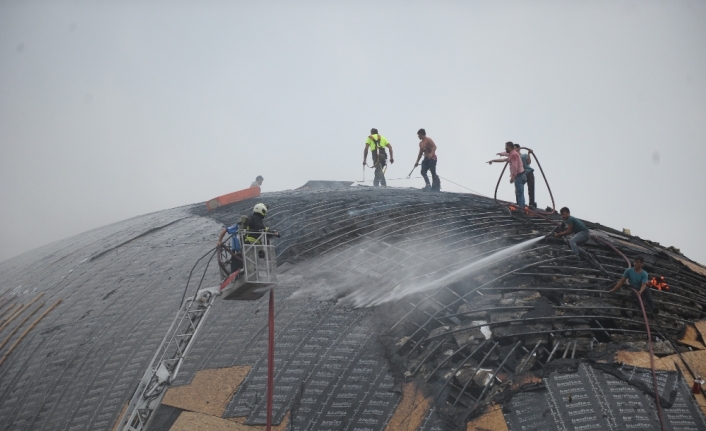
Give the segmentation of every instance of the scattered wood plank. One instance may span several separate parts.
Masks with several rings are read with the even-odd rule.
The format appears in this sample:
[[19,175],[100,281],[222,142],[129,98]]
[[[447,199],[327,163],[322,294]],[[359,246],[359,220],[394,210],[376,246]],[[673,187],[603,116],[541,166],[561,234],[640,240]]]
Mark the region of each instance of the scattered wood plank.
[[31,324],[8,350],[5,354],[0,361],[0,367],[4,363],[7,358],[14,350],[29,332],[47,315],[57,306],[62,302],[62,299],[59,299],[51,306]]

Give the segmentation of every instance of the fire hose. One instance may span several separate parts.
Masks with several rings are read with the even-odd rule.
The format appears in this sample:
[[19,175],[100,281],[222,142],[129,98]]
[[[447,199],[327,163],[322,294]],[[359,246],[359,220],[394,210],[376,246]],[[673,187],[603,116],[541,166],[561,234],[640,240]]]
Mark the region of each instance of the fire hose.
[[187,280],[180,304],[180,308],[184,303],[184,301],[192,275],[196,267],[200,261],[213,252],[207,263],[200,281],[195,293],[194,300],[197,293],[202,283],[209,265],[218,250],[218,245],[217,247],[212,248],[198,259],[195,263],[190,272]]
[[[653,348],[650,327],[647,315],[641,295],[638,290],[633,287],[631,288],[637,297],[643,316],[645,323],[648,338],[648,342],[650,357],[650,362],[653,381],[653,386],[655,393],[655,402],[657,406],[658,416],[660,422],[661,430],[665,431],[664,421],[659,396],[659,390],[657,382],[654,360]],[[614,246],[601,238],[593,237],[595,239],[611,248],[615,252],[621,256],[626,262],[629,268],[632,266],[630,260]],[[681,356],[678,350],[672,346],[677,353]],[[689,368],[687,363],[682,359],[687,368]],[[660,332],[663,338],[667,339],[664,335]]]
[[[696,374],[685,360],[679,351],[676,347],[674,342],[670,338],[666,336],[656,316],[654,316],[654,320],[657,325],[658,331],[663,338],[669,342],[672,348],[677,354],[689,372],[693,379],[696,379],[697,375]],[[628,268],[632,266],[628,258],[614,246],[610,243],[599,237],[595,236],[590,236],[595,240],[607,246],[622,257],[626,262],[628,264]]]
[[633,287],[631,288],[637,297],[640,305],[645,323],[648,338],[648,342],[650,357],[650,362],[653,381],[653,388],[655,392],[655,401],[661,428],[662,431],[666,430],[665,429],[663,415],[660,400],[659,391],[655,369],[653,348],[650,327],[647,315],[641,295],[638,290]]
[[[525,149],[532,152],[542,175],[545,183],[549,192],[552,203],[552,211],[550,212],[538,210],[525,210],[536,215],[545,214],[552,214],[556,212],[555,203],[552,192],[547,179],[540,162],[534,151],[526,147],[520,147],[520,149]],[[502,205],[497,199],[497,195],[498,189],[504,173],[508,165],[509,159],[504,165],[495,188],[494,199],[497,204]],[[512,206],[512,204],[509,205]]]

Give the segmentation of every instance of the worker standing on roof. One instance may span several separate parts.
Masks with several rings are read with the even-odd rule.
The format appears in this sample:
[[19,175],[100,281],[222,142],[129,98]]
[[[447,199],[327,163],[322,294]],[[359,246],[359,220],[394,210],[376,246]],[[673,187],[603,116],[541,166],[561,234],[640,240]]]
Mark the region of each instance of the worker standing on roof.
[[579,256],[580,250],[577,244],[583,244],[591,237],[588,228],[579,220],[571,215],[570,211],[567,207],[563,207],[560,211],[561,216],[566,226],[566,230],[553,234],[554,237],[560,237],[572,234],[574,235],[569,241],[571,249],[574,255]]
[[505,144],[506,151],[498,153],[496,155],[508,157],[505,159],[497,159],[486,162],[491,165],[494,162],[507,162],[510,167],[510,183],[514,183],[515,186],[516,202],[520,209],[524,209],[525,205],[524,188],[527,179],[519,152],[519,145],[517,151],[514,143],[510,141]]
[[537,206],[535,200],[535,178],[533,173],[534,169],[530,165],[532,162],[531,156],[534,152],[529,148],[527,154],[522,154],[520,150],[521,148],[519,144],[514,144],[516,150],[520,155],[526,177],[526,181],[528,193],[529,201],[529,206],[536,209]]
[[252,182],[250,187],[256,187],[260,188],[262,183],[264,180],[265,179],[261,176],[259,175],[255,178],[257,179],[253,182]]
[[[423,154],[424,158],[421,164],[421,172],[426,184],[422,191],[440,191],[440,180],[436,172],[437,159],[436,152],[437,147],[432,139],[426,136],[426,132],[423,128],[416,132],[420,141],[419,146],[419,152],[414,167],[418,166],[420,160]],[[426,171],[431,171],[432,177],[432,183],[431,185]]]
[[373,185],[377,188],[380,184],[384,187],[387,187],[384,173],[384,169],[387,163],[386,147],[390,149],[390,164],[394,163],[393,151],[392,146],[385,137],[379,134],[377,128],[372,128],[365,144],[363,165],[367,165],[367,159],[368,149],[370,149],[375,170],[374,182]]
[[644,258],[640,256],[637,256],[634,261],[633,268],[629,268],[625,270],[622,277],[613,289],[608,292],[611,293],[617,291],[626,281],[629,286],[635,289],[639,289],[639,293],[644,301],[655,316],[660,310],[655,306],[651,292],[647,287],[648,273],[643,268]]

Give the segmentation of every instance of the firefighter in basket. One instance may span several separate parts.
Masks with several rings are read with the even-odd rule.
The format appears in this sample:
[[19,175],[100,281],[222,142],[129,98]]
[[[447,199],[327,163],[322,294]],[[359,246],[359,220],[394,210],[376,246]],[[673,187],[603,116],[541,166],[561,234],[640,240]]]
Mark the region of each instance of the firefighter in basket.
[[[265,226],[264,221],[267,211],[267,206],[263,203],[259,203],[254,206],[251,216],[241,216],[239,222],[231,226],[225,227],[220,232],[217,243],[219,250],[219,262],[224,278],[236,271],[243,268],[242,247],[239,240],[238,231],[245,230],[244,242],[251,244],[260,244],[260,233],[265,232],[265,237],[268,241],[270,236],[281,237],[278,232]],[[232,234],[230,247],[223,245],[223,239],[227,233]]]

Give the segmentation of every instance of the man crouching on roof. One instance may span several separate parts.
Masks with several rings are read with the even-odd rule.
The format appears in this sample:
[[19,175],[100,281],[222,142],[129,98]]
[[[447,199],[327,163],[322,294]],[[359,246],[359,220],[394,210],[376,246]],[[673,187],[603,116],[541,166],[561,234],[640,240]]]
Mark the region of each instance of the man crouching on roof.
[[616,285],[609,293],[614,292],[621,288],[626,281],[629,286],[637,290],[639,287],[639,293],[644,301],[655,316],[660,310],[655,306],[651,292],[651,291],[647,286],[648,274],[644,269],[643,271],[644,258],[639,256],[634,259],[634,268],[629,268],[625,270],[623,275]]
[[569,241],[571,249],[574,255],[579,256],[580,248],[577,246],[586,242],[590,239],[590,234],[588,228],[579,220],[571,215],[570,211],[566,206],[560,209],[560,213],[566,227],[564,231],[553,234],[554,237],[560,237],[572,234],[574,234],[572,238]]

